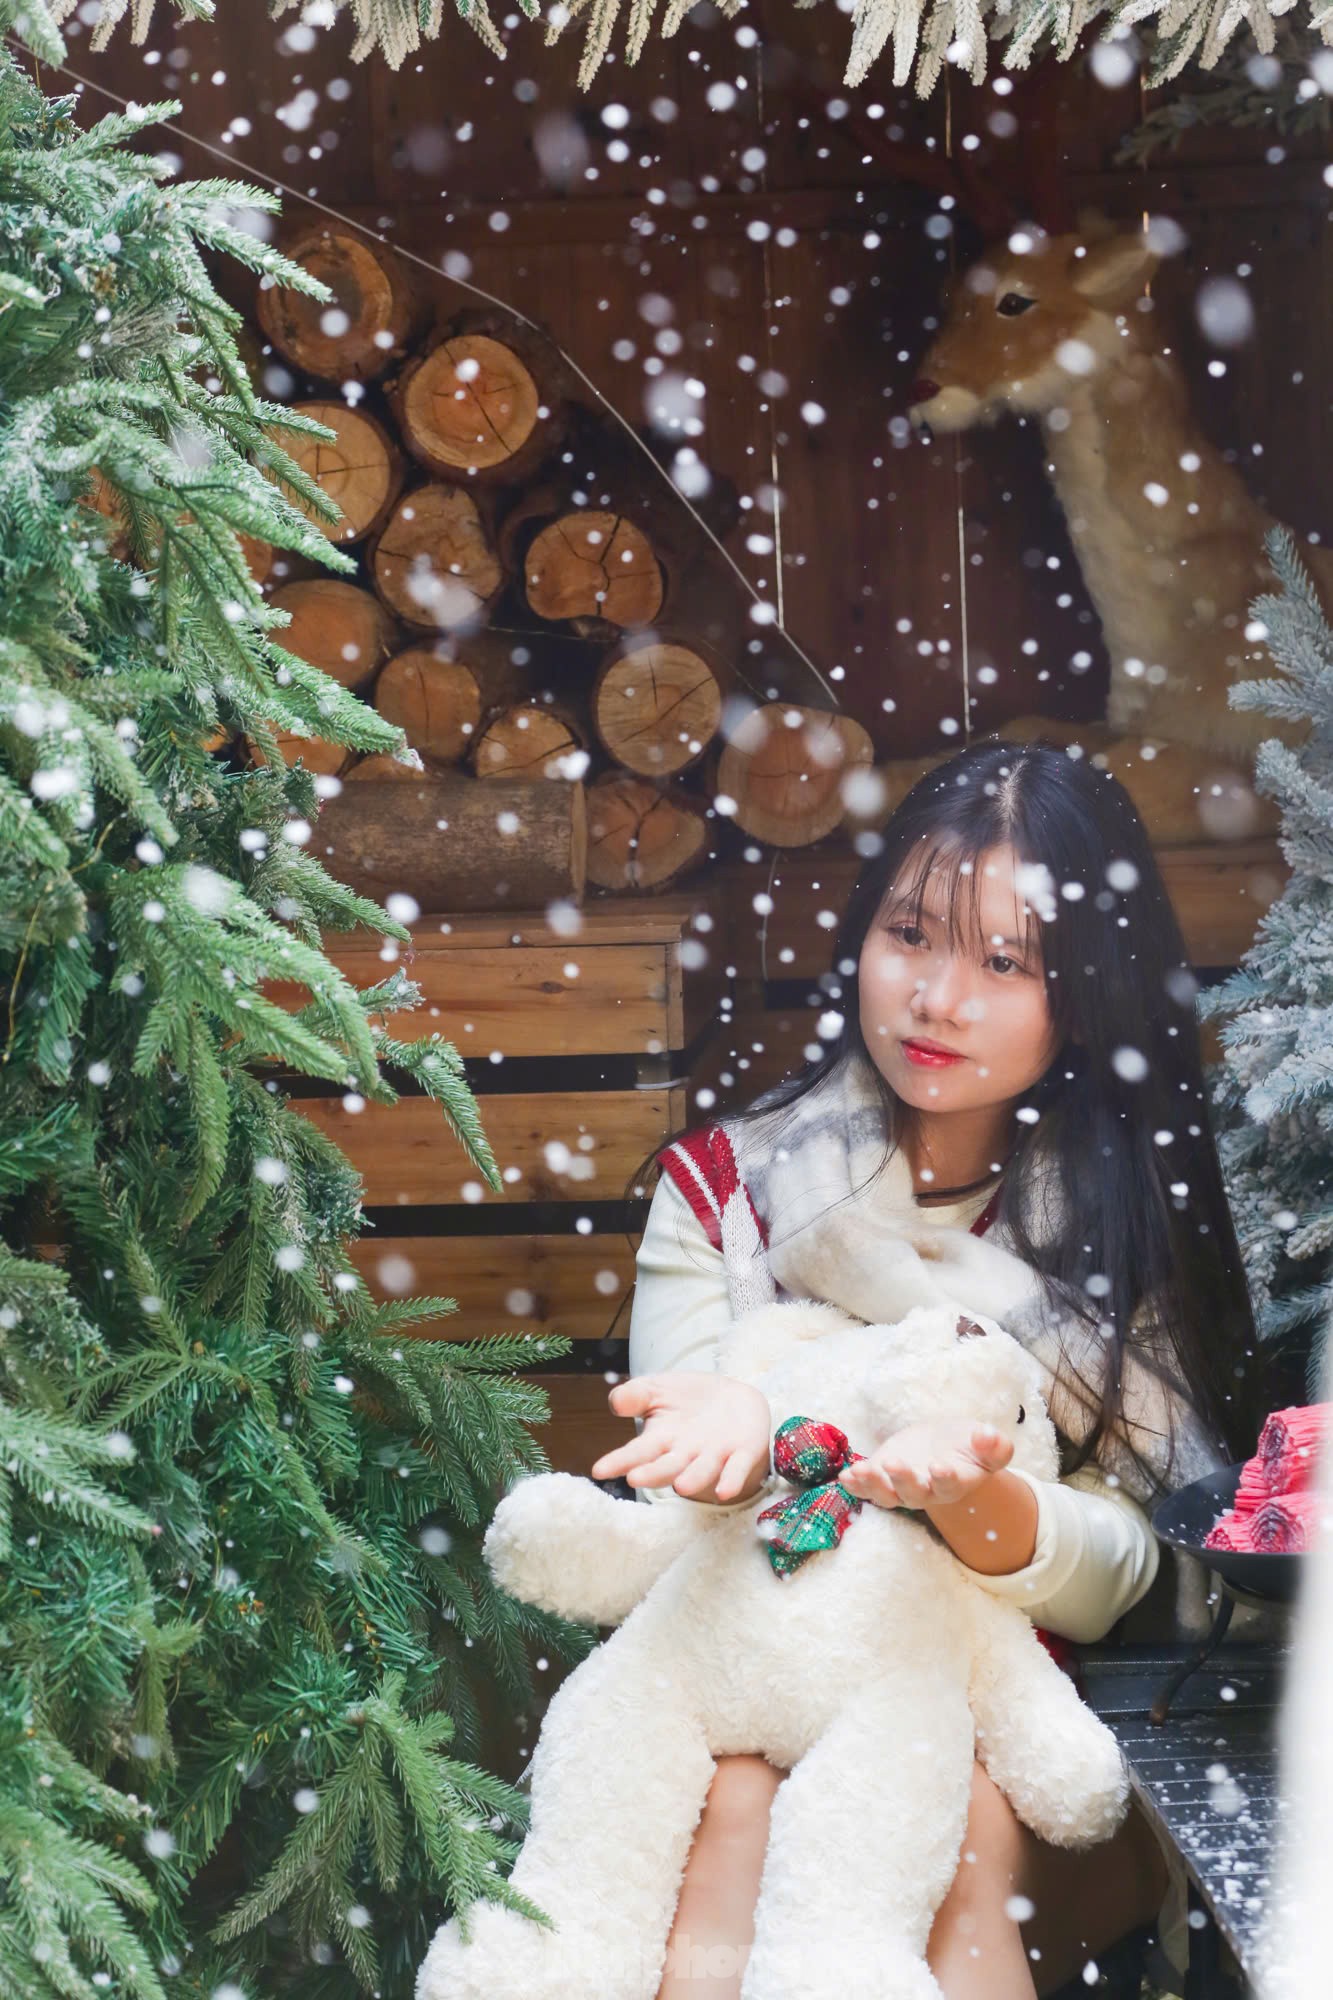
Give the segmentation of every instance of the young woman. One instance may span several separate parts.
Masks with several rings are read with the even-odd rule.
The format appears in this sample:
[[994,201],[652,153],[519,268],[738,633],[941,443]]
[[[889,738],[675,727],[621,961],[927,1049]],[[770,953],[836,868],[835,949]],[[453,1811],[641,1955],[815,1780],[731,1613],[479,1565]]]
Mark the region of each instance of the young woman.
[[[829,1000],[842,1014],[825,1055],[736,1116],[668,1143],[641,1244],[629,1336],[631,1374],[608,1398],[639,1434],[590,1468],[657,1503],[749,1507],[772,1483],[768,1404],[759,1389],[716,1373],[717,1340],[729,1319],[775,1295],[823,1296],[869,1320],[890,1319],[898,1280],[936,1272],[947,1295],[991,1314],[1044,1358],[1063,1459],[1056,1486],[1008,1469],[1009,1443],[974,1426],[917,1425],[888,1439],[843,1479],[866,1504],[921,1509],[985,1588],[1022,1605],[1057,1659],[1105,1634],[1152,1586],[1160,1554],[1147,1517],[1157,1495],[1253,1450],[1259,1405],[1250,1308],[1208,1121],[1191,981],[1180,933],[1141,821],[1121,785],[1060,749],[979,742],[921,780],[890,818],[851,895],[835,942]],[[1156,1920],[1171,1961],[1183,1965],[1184,1881],[1136,1804],[1113,1839],[1082,1855],[1050,1846],[1026,1829],[978,1760],[957,1876],[935,1920],[925,1954],[948,2000],[1026,2000],[1051,1993],[1124,1934]],[[785,1775],[760,1755],[720,1757],[686,1870],[659,2000],[737,1994],[749,1946],[773,1799]]]

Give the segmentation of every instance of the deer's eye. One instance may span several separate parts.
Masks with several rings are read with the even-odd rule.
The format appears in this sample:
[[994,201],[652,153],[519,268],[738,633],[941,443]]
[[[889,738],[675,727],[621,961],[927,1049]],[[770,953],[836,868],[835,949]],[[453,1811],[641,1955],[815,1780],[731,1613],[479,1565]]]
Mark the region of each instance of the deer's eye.
[[1024,313],[1036,304],[1036,299],[1011,291],[1005,293],[998,302],[997,311],[1004,316],[1016,317]]
[[1021,1424],[1025,1421],[1025,1408],[1020,1404],[1017,1421]]

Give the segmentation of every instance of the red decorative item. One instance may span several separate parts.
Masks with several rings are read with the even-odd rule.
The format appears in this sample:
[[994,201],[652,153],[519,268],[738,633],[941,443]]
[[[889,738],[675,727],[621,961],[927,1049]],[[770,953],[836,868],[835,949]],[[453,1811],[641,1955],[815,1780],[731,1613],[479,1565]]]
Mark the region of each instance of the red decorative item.
[[1254,1455],[1243,1466],[1233,1505],[1219,1517],[1205,1539],[1203,1547],[1238,1553],[1269,1554],[1303,1554],[1315,1545],[1323,1516],[1315,1487],[1319,1456],[1328,1434],[1333,1404],[1323,1403],[1306,1406],[1293,1406],[1267,1415]]

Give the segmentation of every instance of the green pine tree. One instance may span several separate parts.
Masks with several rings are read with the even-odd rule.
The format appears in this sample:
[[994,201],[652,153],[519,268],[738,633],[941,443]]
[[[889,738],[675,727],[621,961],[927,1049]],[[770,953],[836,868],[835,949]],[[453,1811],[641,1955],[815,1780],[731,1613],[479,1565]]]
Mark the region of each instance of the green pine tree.
[[[132,144],[173,103],[78,128],[75,99],[47,100],[7,50],[0,54],[0,1653],[0,2000],[164,2000],[223,1991],[309,2000],[406,1995],[437,1922],[480,1893],[537,1913],[507,1883],[527,1796],[478,1767],[482,1678],[519,1709],[536,1705],[526,1645],[581,1659],[595,1635],[521,1606],[492,1587],[479,1542],[503,1485],[548,1461],[525,1425],[548,1416],[544,1394],[515,1373],[568,1351],[569,1342],[510,1333],[471,1343],[417,1337],[455,1307],[435,1297],[376,1305],[347,1257],[362,1220],[359,1176],[283,1093],[283,1074],[317,1076],[384,1104],[407,1077],[441,1105],[441,1128],[491,1188],[501,1185],[457,1051],[439,1036],[394,1040],[380,1018],[421,998],[401,969],[357,992],[322,953],[322,929],[408,932],[329,878],[307,849],[320,798],[311,773],[276,757],[275,727],[405,755],[402,733],[279,643],[284,622],[253,585],[239,532],[348,567],[282,489],[337,517],[280,445],[280,433],[316,427],[256,398],[201,253],[233,254],[262,275],[328,295],[233,220],[274,202],[242,182],[177,183]],[[262,769],[204,747],[219,726],[269,751]],[[275,975],[306,989],[306,1005],[286,1012],[262,990]]]
[[1310,1329],[1306,1392],[1313,1401],[1320,1393],[1333,1297],[1333,1070],[1328,1054],[1333,1038],[1333,634],[1287,529],[1274,529],[1266,544],[1282,589],[1259,597],[1251,607],[1279,673],[1232,689],[1232,705],[1313,724],[1305,741],[1293,750],[1275,738],[1261,745],[1256,760],[1256,790],[1278,802],[1282,817],[1280,844],[1292,872],[1283,892],[1260,919],[1253,944],[1237,972],[1199,997],[1204,1017],[1217,1017],[1223,1058],[1213,1074],[1222,1163],[1253,1299],[1258,1333],[1270,1350]]

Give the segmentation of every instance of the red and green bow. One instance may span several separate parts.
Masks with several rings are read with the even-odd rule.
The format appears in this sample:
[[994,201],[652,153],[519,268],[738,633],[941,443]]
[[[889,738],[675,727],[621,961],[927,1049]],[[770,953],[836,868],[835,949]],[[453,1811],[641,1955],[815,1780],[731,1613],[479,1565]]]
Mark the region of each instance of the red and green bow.
[[798,1414],[783,1421],[773,1436],[773,1466],[782,1478],[802,1490],[783,1497],[758,1514],[755,1525],[764,1539],[771,1564],[779,1576],[788,1575],[811,1555],[836,1547],[853,1515],[864,1504],[837,1481],[840,1470],[865,1455],[851,1450],[846,1434],[836,1426]]

